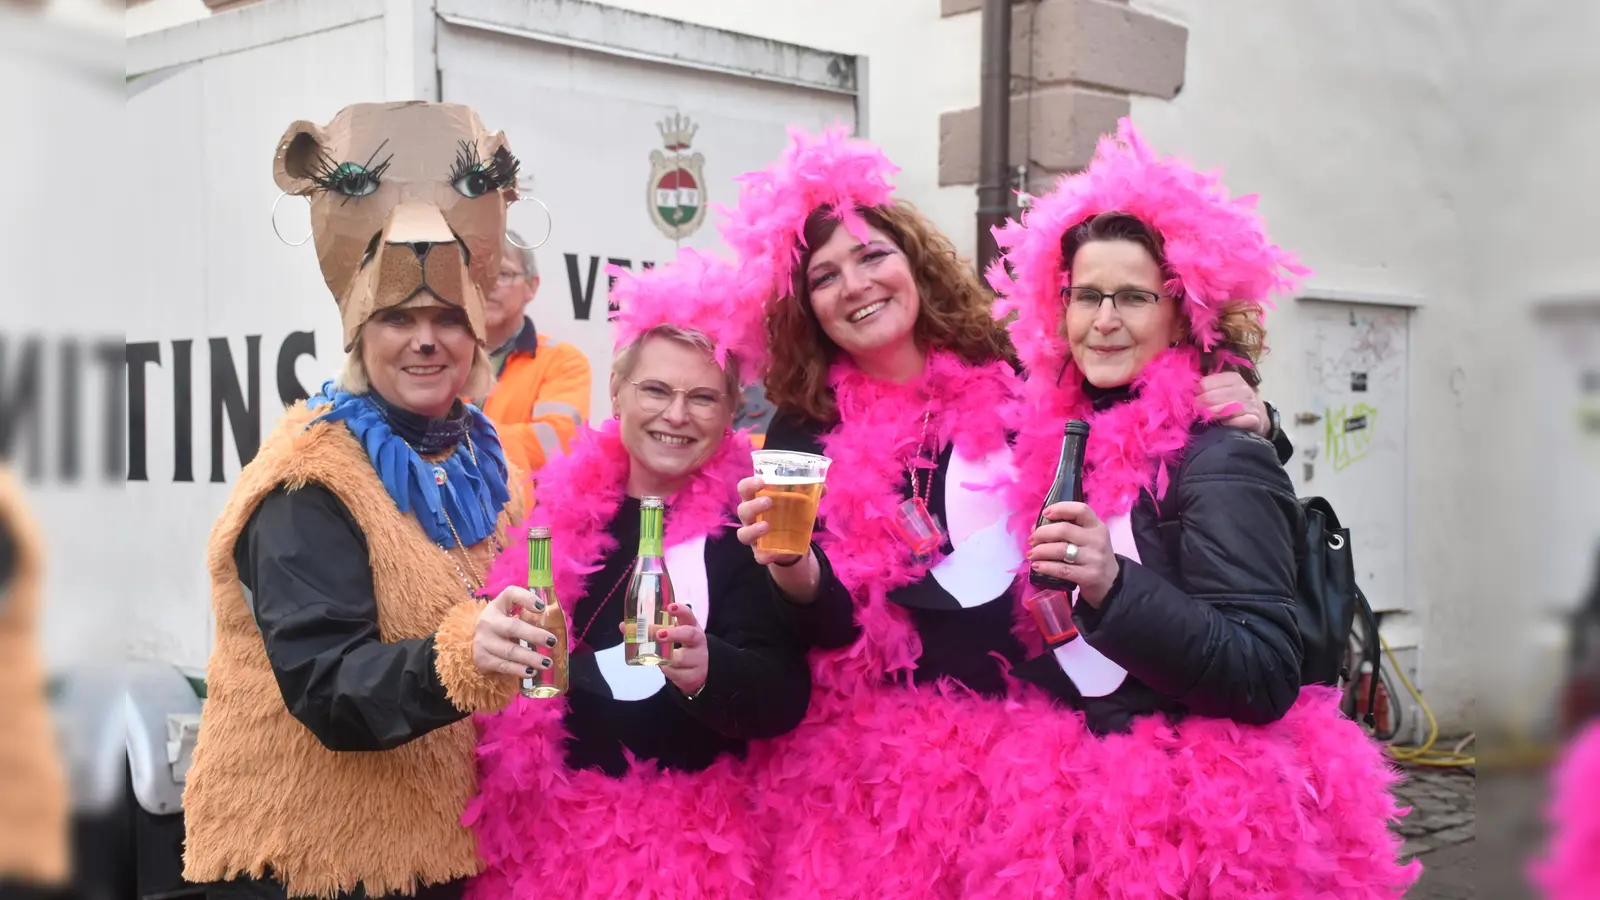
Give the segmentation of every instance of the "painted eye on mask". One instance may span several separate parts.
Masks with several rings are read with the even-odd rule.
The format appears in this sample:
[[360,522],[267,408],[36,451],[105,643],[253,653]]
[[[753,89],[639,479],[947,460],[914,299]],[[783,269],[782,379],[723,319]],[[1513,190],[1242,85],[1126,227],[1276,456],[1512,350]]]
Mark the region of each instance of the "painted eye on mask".
[[353,162],[343,162],[335,166],[327,163],[311,177],[317,189],[334,193],[347,197],[359,197],[369,195],[377,191],[380,185],[383,172],[388,168],[390,160],[386,159],[382,164],[372,168]]
[[514,184],[520,163],[508,154],[501,154],[486,163],[479,156],[476,144],[462,140],[455,163],[449,176],[449,182],[456,191],[463,196],[472,199],[504,189]]

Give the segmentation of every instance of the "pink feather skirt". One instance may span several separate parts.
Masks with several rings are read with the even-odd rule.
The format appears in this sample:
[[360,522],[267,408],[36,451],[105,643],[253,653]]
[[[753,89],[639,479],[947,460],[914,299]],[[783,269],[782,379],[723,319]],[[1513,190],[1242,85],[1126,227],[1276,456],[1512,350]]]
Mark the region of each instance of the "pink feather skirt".
[[806,722],[785,738],[753,743],[748,761],[725,758],[703,773],[670,773],[639,763],[623,778],[567,770],[562,761],[558,704],[521,702],[485,723],[479,747],[480,792],[465,815],[488,867],[470,886],[468,898],[856,898],[1131,898],[1371,900],[1400,897],[1421,872],[1419,863],[1401,864],[1390,824],[1402,814],[1389,790],[1400,775],[1373,741],[1338,712],[1336,691],[1308,687],[1285,719],[1264,728],[1198,718],[1174,727],[1152,716],[1128,734],[1096,739],[1077,716],[1039,696],[998,702],[938,689],[883,686],[844,696],[824,689],[815,694]]
[[1569,746],[1553,774],[1551,799],[1546,809],[1552,836],[1544,858],[1532,868],[1532,879],[1549,900],[1589,900],[1600,896],[1600,721],[1588,726]]
[[560,715],[567,704],[520,699],[499,715],[479,718],[479,793],[465,811],[463,822],[475,832],[486,871],[468,883],[466,900],[583,900],[680,900],[684,898],[752,898],[768,896],[763,876],[769,852],[756,827],[750,781],[739,760],[725,756],[707,770],[693,773],[663,771],[649,762],[634,762],[626,776],[617,779],[595,770],[572,770],[565,765]]
[[1285,719],[1262,728],[1197,717],[1174,728],[1158,717],[1146,717],[1128,734],[1096,739],[1081,718],[1038,696],[1002,702],[922,688],[884,687],[851,699],[814,697],[812,714],[799,730],[752,753],[756,801],[772,852],[771,898],[1184,898],[1361,900],[1400,897],[1420,874],[1420,864],[1398,862],[1399,838],[1388,828],[1402,813],[1389,790],[1400,774],[1356,724],[1339,715],[1335,690],[1308,687]]

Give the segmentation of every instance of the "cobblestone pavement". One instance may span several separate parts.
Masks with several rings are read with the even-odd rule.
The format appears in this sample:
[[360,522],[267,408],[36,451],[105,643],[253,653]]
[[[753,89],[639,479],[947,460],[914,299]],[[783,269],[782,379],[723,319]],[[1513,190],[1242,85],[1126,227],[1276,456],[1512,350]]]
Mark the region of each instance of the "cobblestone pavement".
[[1396,787],[1396,793],[1403,805],[1410,806],[1413,810],[1398,822],[1397,830],[1406,840],[1401,853],[1408,857],[1455,846],[1474,840],[1476,833],[1476,777],[1468,770],[1421,767],[1405,767],[1405,781]]
[[1396,787],[1396,793],[1402,803],[1413,810],[1398,823],[1397,830],[1406,839],[1401,852],[1406,858],[1418,857],[1425,867],[1422,877],[1407,895],[1407,900],[1477,900],[1478,892],[1476,829],[1476,776],[1469,770],[1422,767],[1405,767],[1406,780]]

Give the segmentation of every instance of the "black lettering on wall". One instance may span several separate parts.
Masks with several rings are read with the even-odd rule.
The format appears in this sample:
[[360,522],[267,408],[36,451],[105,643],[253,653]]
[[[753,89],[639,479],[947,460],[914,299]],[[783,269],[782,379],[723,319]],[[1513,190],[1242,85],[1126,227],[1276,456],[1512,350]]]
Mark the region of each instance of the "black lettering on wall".
[[127,408],[123,402],[124,395],[122,379],[126,370],[124,359],[124,344],[118,341],[103,341],[95,346],[95,356],[105,369],[105,410],[103,436],[103,473],[106,480],[120,480],[123,474],[125,417]]
[[[614,317],[619,310],[619,306],[612,290],[615,286],[616,276],[608,276],[607,286],[608,290],[608,318]],[[608,258],[606,263],[632,271],[632,260],[617,258]]]
[[174,482],[194,482],[192,442],[193,423],[192,396],[192,339],[173,340],[174,430]]
[[227,338],[213,338],[209,339],[211,396],[210,411],[211,461],[211,481],[218,484],[225,481],[222,432],[224,411],[230,424],[240,465],[246,465],[258,451],[260,440],[260,335],[246,335],[248,398],[241,389]]
[[600,257],[590,256],[587,279],[581,278],[578,269],[578,258],[576,254],[564,253],[575,319],[581,321],[588,321],[591,313],[594,289],[599,269]]
[[126,343],[128,434],[128,468],[127,481],[148,481],[147,463],[146,406],[146,387],[145,366],[149,363],[160,364],[160,345],[156,342]]
[[59,399],[59,413],[58,474],[65,483],[75,483],[81,475],[80,430],[80,348],[77,341],[69,338],[62,341],[59,347],[61,388]]
[[[0,336],[0,458],[14,459],[18,452],[17,444],[25,430],[28,434],[26,474],[31,481],[41,477],[43,468],[43,433],[40,421],[41,389],[41,339],[35,336],[20,341],[20,353],[14,343]],[[14,351],[20,359],[13,367],[11,360]]]
[[276,373],[277,388],[280,400],[285,407],[308,398],[311,394],[298,382],[295,372],[295,365],[298,358],[302,356],[316,357],[315,336],[311,331],[298,331],[290,334],[282,344],[277,358]]

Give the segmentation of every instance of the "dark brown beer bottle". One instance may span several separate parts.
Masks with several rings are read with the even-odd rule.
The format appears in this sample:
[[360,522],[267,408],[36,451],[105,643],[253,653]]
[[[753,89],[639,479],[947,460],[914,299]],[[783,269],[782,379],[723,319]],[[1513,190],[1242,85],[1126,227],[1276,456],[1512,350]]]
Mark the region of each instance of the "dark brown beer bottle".
[[[1041,507],[1035,527],[1040,527],[1050,522],[1043,512],[1052,505],[1063,502],[1084,502],[1083,473],[1087,442],[1090,430],[1088,423],[1080,420],[1070,420],[1065,424],[1062,449],[1053,483]],[[1069,596],[1077,587],[1072,582],[1036,572],[1030,572],[1030,585],[1043,590],[1058,590]]]

